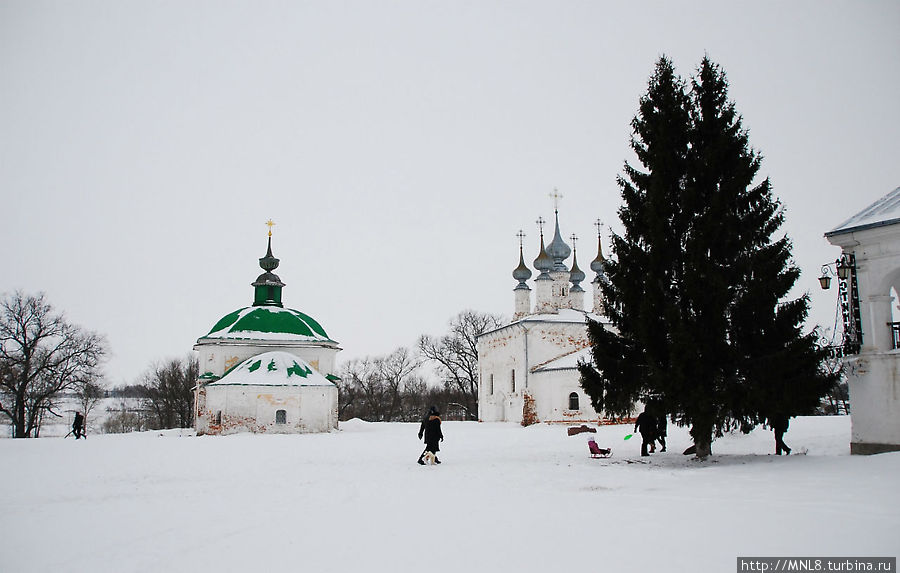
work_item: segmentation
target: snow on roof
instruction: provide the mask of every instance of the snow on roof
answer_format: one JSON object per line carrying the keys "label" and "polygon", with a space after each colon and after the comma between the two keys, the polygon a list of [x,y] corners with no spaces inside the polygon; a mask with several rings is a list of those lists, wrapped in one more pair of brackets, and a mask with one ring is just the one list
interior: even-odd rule
{"label": "snow on roof", "polygon": [[893,224],[900,223],[900,187],[894,190],[831,230],[825,233],[826,237],[844,234],[865,229]]}
{"label": "snow on roof", "polygon": [[579,362],[589,362],[591,359],[591,348],[590,346],[581,349],[572,351],[537,365],[530,371],[535,372],[539,372],[555,370],[563,370],[576,369]]}
{"label": "snow on roof", "polygon": [[334,384],[317,371],[305,360],[287,352],[279,351],[271,351],[248,358],[233,368],[220,380],[210,383],[209,386],[239,385],[270,386],[334,386]]}
{"label": "snow on roof", "polygon": [[523,317],[520,321],[525,322],[533,321],[538,322],[573,322],[584,323],[587,316],[593,320],[600,320],[601,316],[584,311],[571,309],[561,309],[556,313],[536,314]]}
{"label": "snow on roof", "polygon": [[316,341],[325,342],[333,342],[318,322],[304,313],[291,309],[272,306],[256,306],[243,308],[233,312],[220,319],[207,335],[200,339],[232,339]]}
{"label": "snow on roof", "polygon": [[586,318],[599,322],[605,322],[605,318],[599,315],[586,311],[571,309],[561,309],[556,313],[550,313],[529,315],[513,321],[493,330],[486,331],[478,336],[478,337],[502,330],[514,324],[533,322],[545,322],[586,324]]}

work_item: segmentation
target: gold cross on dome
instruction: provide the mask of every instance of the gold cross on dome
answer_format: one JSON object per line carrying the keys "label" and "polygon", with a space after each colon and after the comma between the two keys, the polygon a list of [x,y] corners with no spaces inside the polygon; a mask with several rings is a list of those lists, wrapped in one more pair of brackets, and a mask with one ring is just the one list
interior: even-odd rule
{"label": "gold cross on dome", "polygon": [[559,200],[563,198],[563,195],[558,192],[558,189],[554,188],[554,192],[548,195],[554,200],[554,211],[558,213],[558,206]]}
{"label": "gold cross on dome", "polygon": [[540,233],[542,237],[543,230],[543,226],[546,221],[541,217],[539,216],[537,220],[536,219],[536,223],[539,227]]}
{"label": "gold cross on dome", "polygon": [[602,234],[602,229],[604,225],[600,219],[597,219],[594,225],[597,228],[598,236]]}
{"label": "gold cross on dome", "polygon": [[572,240],[573,250],[575,247],[576,242],[578,239],[577,235],[573,233],[570,237],[571,242]]}
{"label": "gold cross on dome", "polygon": [[272,236],[272,228],[276,223],[270,219],[265,223],[269,228],[268,233],[269,238],[270,237]]}

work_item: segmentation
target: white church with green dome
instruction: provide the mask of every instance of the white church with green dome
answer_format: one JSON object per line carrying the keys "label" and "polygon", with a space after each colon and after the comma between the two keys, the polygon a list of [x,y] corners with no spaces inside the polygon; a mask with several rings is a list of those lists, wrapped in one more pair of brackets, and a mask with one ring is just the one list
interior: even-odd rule
{"label": "white church with green dome", "polygon": [[272,254],[272,235],[270,229],[267,254],[258,261],[264,272],[252,284],[254,291],[253,305],[233,311],[221,318],[205,336],[200,337],[194,347],[199,354],[200,376],[195,391],[196,430],[198,434],[226,434],[239,432],[282,433],[324,432],[336,428],[338,402],[335,371],[335,357],[340,348],[315,319],[299,311],[283,307],[282,290],[285,285],[273,272],[280,263]]}

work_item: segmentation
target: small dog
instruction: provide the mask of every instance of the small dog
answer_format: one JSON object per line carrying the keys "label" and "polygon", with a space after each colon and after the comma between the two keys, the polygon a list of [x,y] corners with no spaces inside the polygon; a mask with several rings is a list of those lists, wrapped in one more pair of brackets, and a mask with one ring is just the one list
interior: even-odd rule
{"label": "small dog", "polygon": [[423,455],[423,461],[428,465],[435,465],[437,459],[434,453],[430,451],[426,451]]}

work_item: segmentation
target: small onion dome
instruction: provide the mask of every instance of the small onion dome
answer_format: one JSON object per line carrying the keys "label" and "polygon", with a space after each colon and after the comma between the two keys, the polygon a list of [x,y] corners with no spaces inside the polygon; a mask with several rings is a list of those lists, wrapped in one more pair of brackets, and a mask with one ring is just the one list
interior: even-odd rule
{"label": "small onion dome", "polygon": [[595,280],[599,280],[604,273],[606,261],[603,255],[602,250],[602,241],[600,236],[598,234],[598,253],[596,258],[591,262],[590,267],[591,270],[597,274]]}
{"label": "small onion dome", "polygon": [[515,289],[527,289],[529,288],[525,282],[532,276],[532,272],[526,265],[524,261],[522,248],[520,244],[520,258],[519,265],[513,270],[512,277],[520,282]]}
{"label": "small onion dome", "polygon": [[272,245],[271,234],[268,239],[268,245],[267,252],[265,257],[259,259],[259,266],[264,270],[270,273],[279,266],[280,259],[274,257],[272,251]]}
{"label": "small onion dome", "polygon": [[558,211],[555,215],[556,222],[554,237],[552,242],[548,246],[546,250],[548,256],[552,258],[553,264],[552,270],[557,271],[568,271],[563,262],[571,253],[571,249],[563,240],[560,233],[558,218]]}
{"label": "small onion dome", "polygon": [[573,265],[570,271],[570,281],[573,285],[573,291],[575,286],[579,286],[579,283],[584,280],[586,276],[584,272],[578,267],[577,262],[577,257],[573,250]]}
{"label": "small onion dome", "polygon": [[540,275],[534,280],[552,280],[548,273],[553,267],[553,260],[548,255],[544,245],[543,235],[541,235],[540,250],[538,257],[534,261],[534,265],[537,270],[540,271]]}
{"label": "small onion dome", "polygon": [[279,263],[279,259],[275,258],[272,253],[272,240],[270,235],[268,239],[268,246],[266,255],[259,259],[259,265],[265,272],[257,277],[256,281],[250,284],[254,287],[254,306],[273,306],[282,307],[282,288],[286,285],[272,271],[278,267]]}

